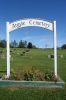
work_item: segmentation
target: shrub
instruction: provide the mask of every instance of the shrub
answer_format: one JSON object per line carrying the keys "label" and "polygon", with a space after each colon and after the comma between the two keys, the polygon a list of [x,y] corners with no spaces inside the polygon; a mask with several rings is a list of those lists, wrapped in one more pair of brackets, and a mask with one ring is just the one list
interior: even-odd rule
{"label": "shrub", "polygon": [[24,80],[29,81],[33,81],[33,73],[29,72],[25,72],[24,75]]}
{"label": "shrub", "polygon": [[11,68],[11,74],[9,78],[11,80],[16,80],[16,73],[13,68],[12,70]]}
{"label": "shrub", "polygon": [[38,70],[35,70],[34,75],[35,80],[39,81],[43,81],[44,79],[44,74]]}
{"label": "shrub", "polygon": [[45,75],[45,77],[44,77],[46,81],[53,81],[57,82],[58,79],[56,77],[53,72],[46,72]]}
{"label": "shrub", "polygon": [[[45,81],[43,80],[48,81],[52,81],[57,82],[58,79],[56,77],[53,72],[48,72],[48,70],[45,74],[39,70],[38,70],[33,67],[31,67],[31,68],[24,71],[20,73],[15,72],[14,69],[11,69],[11,75],[9,79],[12,80],[19,80],[32,81]],[[4,80],[4,77],[3,78]]]}
{"label": "shrub", "polygon": [[33,66],[31,69],[25,72],[24,73],[24,80],[29,81],[43,81],[44,79],[44,74],[38,70],[36,68],[35,70]]}

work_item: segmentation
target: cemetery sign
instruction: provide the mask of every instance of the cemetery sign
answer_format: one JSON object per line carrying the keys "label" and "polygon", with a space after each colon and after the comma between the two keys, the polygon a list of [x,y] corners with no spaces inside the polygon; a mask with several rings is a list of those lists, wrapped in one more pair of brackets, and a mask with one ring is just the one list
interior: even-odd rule
{"label": "cemetery sign", "polygon": [[40,27],[51,30],[52,32],[53,30],[53,24],[50,22],[42,20],[36,19],[23,19],[25,20],[21,20],[11,23],[10,22],[9,29],[10,32],[16,29],[29,26],[35,26]]}
{"label": "cemetery sign", "polygon": [[17,29],[30,26],[41,27],[49,30],[53,32],[54,32],[54,71],[56,78],[57,76],[57,48],[56,35],[56,21],[52,21],[52,22],[44,20],[37,19],[33,19],[29,18],[31,19],[26,19],[20,20],[13,22],[9,23],[8,21],[6,24],[6,31],[7,45],[7,77],[10,77],[10,44],[9,46],[10,42],[10,36],[9,38],[10,32],[11,32]]}

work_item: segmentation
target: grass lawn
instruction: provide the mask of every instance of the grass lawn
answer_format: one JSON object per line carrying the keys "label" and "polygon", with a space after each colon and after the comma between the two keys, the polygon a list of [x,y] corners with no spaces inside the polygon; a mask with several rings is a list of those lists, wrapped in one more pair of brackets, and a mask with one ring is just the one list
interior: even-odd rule
{"label": "grass lawn", "polygon": [[[12,69],[16,72],[21,73],[24,71],[22,70],[27,70],[31,68],[31,67],[35,67],[33,68],[38,69],[43,72],[49,71],[53,71],[54,66],[54,62],[53,64],[54,60],[50,58],[48,58],[49,53],[50,54],[53,54],[53,50],[47,49],[32,49],[27,52],[26,49],[11,49],[11,71]],[[66,85],[65,88],[61,89],[51,89],[35,88],[36,89],[32,88],[7,88],[8,89],[4,88],[0,88],[0,100],[32,100],[30,99],[35,100],[66,100]],[[66,50],[58,50],[58,55],[59,55],[63,54],[63,58],[59,57],[58,58],[58,73],[61,78],[66,82]],[[2,74],[6,74],[6,60],[7,59],[3,58],[1,59],[0,60],[0,75]],[[3,53],[5,56],[5,51],[7,50],[3,49]],[[25,51],[26,53],[23,52]]]}

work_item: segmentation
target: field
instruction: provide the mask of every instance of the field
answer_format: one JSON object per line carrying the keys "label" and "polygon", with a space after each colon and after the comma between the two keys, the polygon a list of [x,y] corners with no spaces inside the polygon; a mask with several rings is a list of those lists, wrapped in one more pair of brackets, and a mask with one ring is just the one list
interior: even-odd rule
{"label": "field", "polygon": [[[53,58],[48,58],[48,55],[53,54],[53,49],[29,49],[31,50],[25,49],[19,49],[13,48],[15,49],[11,49],[11,70],[12,70],[18,73],[22,73],[25,70],[30,70],[32,68],[38,69],[42,72],[45,73],[47,71],[53,71],[54,69],[54,62]],[[61,89],[51,89],[35,88],[37,89],[33,88],[7,88],[8,89],[4,88],[0,88],[0,100],[12,100],[10,99],[15,100],[32,100],[30,99],[35,100],[66,100],[66,85],[65,88]],[[60,50],[59,48],[58,53],[58,74],[66,83],[66,50]],[[4,56],[1,60],[0,58],[0,75],[5,74],[6,74],[6,60]],[[3,52],[3,55],[7,55],[5,53],[6,50],[1,48],[0,50],[4,51]],[[63,55],[63,58],[60,57],[60,55]]]}

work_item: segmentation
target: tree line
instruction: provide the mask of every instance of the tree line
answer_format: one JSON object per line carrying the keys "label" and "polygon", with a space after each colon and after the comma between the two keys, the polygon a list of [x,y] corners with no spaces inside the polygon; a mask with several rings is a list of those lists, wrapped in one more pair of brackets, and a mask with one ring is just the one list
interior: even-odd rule
{"label": "tree line", "polygon": [[[11,48],[36,48],[35,44],[34,46],[32,42],[23,41],[21,40],[18,42],[15,40],[11,42],[10,45]],[[0,47],[2,48],[6,48],[6,40],[0,40]]]}
{"label": "tree line", "polygon": [[[23,41],[21,40],[18,42],[15,40],[11,42],[10,45],[11,48],[38,48],[34,45],[33,44],[32,42]],[[6,48],[6,40],[0,40],[0,48]],[[64,44],[60,47],[58,48],[60,49],[66,49],[66,44]]]}

